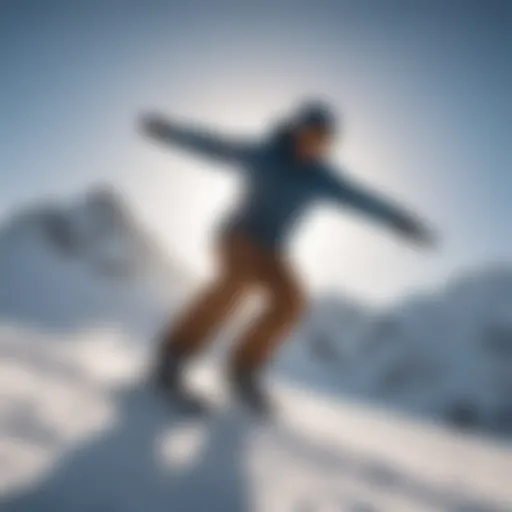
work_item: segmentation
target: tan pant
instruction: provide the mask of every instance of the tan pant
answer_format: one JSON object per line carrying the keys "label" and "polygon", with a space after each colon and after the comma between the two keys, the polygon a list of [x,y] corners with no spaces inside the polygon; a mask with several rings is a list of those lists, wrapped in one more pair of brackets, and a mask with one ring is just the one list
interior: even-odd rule
{"label": "tan pant", "polygon": [[220,261],[221,265],[220,272],[215,282],[202,292],[174,324],[165,341],[177,356],[187,356],[201,349],[217,330],[229,317],[246,294],[258,288],[265,293],[266,302],[264,311],[249,328],[238,342],[234,350],[232,363],[236,368],[249,371],[261,366],[268,360],[290,329],[300,317],[305,305],[305,301],[301,288],[286,262],[277,255],[267,251],[242,235],[229,234],[222,237],[219,244]]}

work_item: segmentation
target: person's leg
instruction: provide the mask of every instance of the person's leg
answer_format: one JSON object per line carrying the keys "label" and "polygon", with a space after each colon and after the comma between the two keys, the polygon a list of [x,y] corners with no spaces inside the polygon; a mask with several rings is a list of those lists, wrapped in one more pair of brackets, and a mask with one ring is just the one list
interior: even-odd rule
{"label": "person's leg", "polygon": [[205,344],[233,311],[244,294],[251,285],[251,248],[244,239],[237,236],[225,236],[220,243],[220,274],[216,281],[200,294],[174,322],[172,327],[165,336],[162,349],[173,357],[183,359],[197,351]]}
{"label": "person's leg", "polygon": [[258,259],[255,263],[256,276],[260,284],[268,294],[266,308],[241,338],[233,351],[229,375],[234,393],[257,414],[266,416],[272,413],[274,408],[272,402],[259,381],[260,371],[299,319],[305,307],[305,299],[300,287],[289,267],[275,255],[264,252],[260,252]]}
{"label": "person's leg", "polygon": [[263,253],[256,263],[256,277],[268,295],[265,309],[241,338],[233,351],[231,364],[233,372],[240,373],[254,373],[266,363],[286,336],[299,320],[306,306],[306,300],[301,286],[286,262],[271,254]]}

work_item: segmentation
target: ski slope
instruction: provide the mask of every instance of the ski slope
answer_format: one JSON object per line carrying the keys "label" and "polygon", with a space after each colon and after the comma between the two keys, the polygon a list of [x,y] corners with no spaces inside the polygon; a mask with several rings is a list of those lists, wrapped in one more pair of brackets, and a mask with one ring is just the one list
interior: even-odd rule
{"label": "ski slope", "polygon": [[[377,407],[373,389],[379,387],[379,376],[387,367],[387,357],[372,352],[363,360],[355,342],[339,361],[312,357],[309,351],[310,326],[317,322],[334,335],[339,331],[334,319],[315,316],[283,353],[268,380],[281,406],[278,420],[266,424],[252,420],[232,403],[221,376],[221,353],[207,354],[189,371],[192,384],[216,403],[216,412],[206,419],[193,421],[178,417],[148,390],[144,379],[151,352],[150,340],[184,292],[181,269],[161,257],[144,234],[118,206],[116,201],[103,193],[62,209],[68,230],[48,233],[48,208],[26,212],[14,218],[0,237],[0,512],[158,511],[295,512],[512,511],[512,447],[509,441],[476,434],[464,435],[435,422],[428,422],[388,407]],[[373,324],[361,313],[353,330],[353,340],[368,340],[362,333]],[[467,352],[466,370],[475,355]],[[403,352],[395,346],[389,359]],[[99,214],[102,230],[94,228]],[[459,339],[454,350],[464,349]],[[407,405],[403,395],[396,400]],[[408,310],[406,319],[416,318]]]}
{"label": "ski slope", "polygon": [[337,400],[282,382],[273,382],[282,410],[278,422],[257,423],[231,405],[215,370],[204,363],[194,368],[189,378],[216,404],[216,412],[205,420],[187,420],[177,417],[142,384],[144,353],[139,344],[114,329],[98,329],[57,339],[44,337],[41,333],[4,327],[0,337],[2,408],[0,427],[0,510],[8,512],[71,511],[201,511],[205,510],[270,512],[303,511],[504,511],[512,509],[512,491],[509,484],[512,471],[512,448],[475,437],[466,437],[342,400]]}

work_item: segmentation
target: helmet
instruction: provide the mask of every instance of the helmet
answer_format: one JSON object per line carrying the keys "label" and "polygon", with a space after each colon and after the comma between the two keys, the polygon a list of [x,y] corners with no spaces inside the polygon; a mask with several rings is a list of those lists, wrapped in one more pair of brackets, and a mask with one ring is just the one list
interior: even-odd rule
{"label": "helmet", "polygon": [[333,134],[337,129],[337,124],[338,124],[335,113],[326,103],[316,100],[315,100],[302,103],[293,117],[293,125],[297,127],[317,127],[320,129]]}

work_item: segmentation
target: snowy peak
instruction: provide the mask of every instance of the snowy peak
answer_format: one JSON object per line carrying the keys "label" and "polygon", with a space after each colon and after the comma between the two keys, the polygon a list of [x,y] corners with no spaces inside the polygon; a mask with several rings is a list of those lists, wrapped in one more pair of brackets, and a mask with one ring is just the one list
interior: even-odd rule
{"label": "snowy peak", "polygon": [[140,318],[140,325],[153,331],[159,327],[160,319],[165,319],[178,297],[189,285],[189,276],[165,254],[137,220],[121,197],[107,187],[95,188],[75,201],[48,202],[24,209],[10,219],[0,231],[0,317],[9,322],[35,324],[59,330],[71,330],[91,325],[112,323],[125,325],[128,319]]}
{"label": "snowy peak", "polygon": [[0,251],[17,251],[13,246],[31,242],[39,246],[39,250],[49,252],[55,257],[81,260],[87,262],[95,272],[111,278],[127,278],[150,273],[162,273],[172,274],[172,280],[183,279],[185,274],[184,270],[174,265],[155,241],[138,222],[120,195],[111,187],[102,185],[94,187],[83,196],[73,202],[56,201],[27,208],[13,217],[5,228],[0,231]]}
{"label": "snowy peak", "polygon": [[356,308],[338,298],[328,297],[314,303],[311,315],[299,333],[301,347],[289,348],[295,365],[308,368],[307,373],[316,382],[328,382],[330,388],[431,417],[460,426],[486,430],[512,432],[512,266],[501,265],[472,272],[453,280],[441,291],[420,297],[410,298],[388,311],[372,312],[362,307]]}

